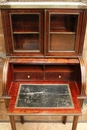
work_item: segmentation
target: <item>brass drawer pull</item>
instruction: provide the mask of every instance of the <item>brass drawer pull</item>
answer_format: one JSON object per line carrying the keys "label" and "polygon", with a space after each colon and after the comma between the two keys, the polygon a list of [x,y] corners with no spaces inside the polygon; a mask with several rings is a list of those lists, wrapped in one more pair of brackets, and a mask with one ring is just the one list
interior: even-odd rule
{"label": "brass drawer pull", "polygon": [[30,79],[30,75],[28,75],[27,78]]}
{"label": "brass drawer pull", "polygon": [[58,76],[60,80],[61,76],[61,75]]}

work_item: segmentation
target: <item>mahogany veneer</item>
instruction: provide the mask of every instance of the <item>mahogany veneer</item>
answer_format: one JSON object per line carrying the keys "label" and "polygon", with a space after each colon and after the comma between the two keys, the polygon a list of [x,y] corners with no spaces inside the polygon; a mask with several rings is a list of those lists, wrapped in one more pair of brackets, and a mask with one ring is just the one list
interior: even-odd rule
{"label": "mahogany veneer", "polygon": [[[3,92],[2,96],[5,100],[6,105],[7,109],[7,113],[10,118],[12,130],[16,130],[14,116],[18,114],[21,118],[21,122],[24,123],[23,115],[43,115],[47,116],[51,115],[55,115],[59,116],[60,115],[64,116],[63,123],[66,123],[68,114],[70,116],[74,116],[72,130],[76,130],[76,128],[78,121],[78,117],[82,114],[81,110],[83,105],[83,101],[86,97],[85,92],[86,86],[85,69],[84,62],[82,56],[86,24],[86,9],[79,8],[77,9],[61,9],[57,8],[37,9],[18,9],[12,8],[14,9],[8,8],[10,9],[2,9],[1,11],[3,22],[3,26],[5,38],[6,48],[6,54],[7,58],[6,58],[3,70]],[[70,89],[72,101],[73,101],[73,107],[69,108],[63,107],[65,108],[36,108],[38,107],[30,108],[31,107],[24,108],[20,107],[20,108],[15,107],[16,101],[18,94],[20,84],[37,84],[35,85],[42,84],[68,84]]]}

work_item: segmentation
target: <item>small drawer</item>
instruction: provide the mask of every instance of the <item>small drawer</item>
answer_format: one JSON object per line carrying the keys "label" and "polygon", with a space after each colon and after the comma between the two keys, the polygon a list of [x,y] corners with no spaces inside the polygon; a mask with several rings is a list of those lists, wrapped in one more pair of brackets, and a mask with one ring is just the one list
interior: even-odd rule
{"label": "small drawer", "polygon": [[45,79],[48,80],[73,80],[74,78],[74,73],[72,72],[63,72],[65,73],[61,72],[46,72],[45,75]]}
{"label": "small drawer", "polygon": [[14,80],[18,80],[16,81],[20,80],[24,81],[29,80],[27,81],[31,80],[29,81],[34,80],[43,80],[44,78],[44,74],[40,72],[39,73],[37,72],[15,72],[14,75]]}

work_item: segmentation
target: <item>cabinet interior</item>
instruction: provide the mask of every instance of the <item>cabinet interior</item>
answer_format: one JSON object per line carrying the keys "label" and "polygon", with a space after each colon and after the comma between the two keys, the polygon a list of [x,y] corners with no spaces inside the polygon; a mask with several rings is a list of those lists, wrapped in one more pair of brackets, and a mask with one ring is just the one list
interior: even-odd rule
{"label": "cabinet interior", "polygon": [[15,64],[11,66],[11,67],[13,71],[13,76],[14,74],[13,79],[15,81],[35,81],[39,80],[40,82],[40,80],[44,82],[45,80],[48,81],[72,81],[76,80],[75,72],[76,68],[76,66],[74,65],[62,65],[64,64],[58,65],[51,65],[53,64],[45,65],[42,64],[40,65],[34,64],[36,65],[31,64],[33,65],[25,64]]}
{"label": "cabinet interior", "polygon": [[49,51],[74,51],[75,49],[76,36],[77,28],[78,19],[78,15],[68,14],[50,14],[49,18],[50,17],[49,23],[50,22],[49,26],[50,30],[49,39]]}

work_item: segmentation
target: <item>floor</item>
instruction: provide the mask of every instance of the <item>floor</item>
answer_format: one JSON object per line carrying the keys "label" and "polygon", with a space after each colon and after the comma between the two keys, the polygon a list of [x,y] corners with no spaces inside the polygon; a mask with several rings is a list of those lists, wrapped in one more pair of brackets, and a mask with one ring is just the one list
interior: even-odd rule
{"label": "floor", "polygon": [[[20,123],[16,123],[17,130],[71,130],[72,124],[73,123],[68,123],[65,125],[61,123],[28,123],[22,124]],[[0,130],[11,130],[11,128],[10,123],[0,123]],[[79,123],[77,127],[77,130],[87,130],[87,123]]]}

